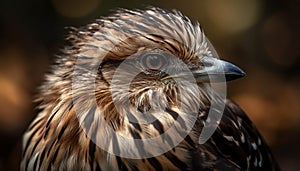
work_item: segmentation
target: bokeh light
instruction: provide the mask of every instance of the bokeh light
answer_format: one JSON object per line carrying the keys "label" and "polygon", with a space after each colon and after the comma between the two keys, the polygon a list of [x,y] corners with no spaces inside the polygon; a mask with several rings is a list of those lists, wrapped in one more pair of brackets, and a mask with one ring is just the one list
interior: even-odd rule
{"label": "bokeh light", "polygon": [[263,28],[262,33],[263,44],[266,52],[268,54],[267,57],[269,57],[270,61],[275,63],[275,64],[283,67],[287,67],[291,65],[295,62],[297,56],[293,56],[291,52],[290,54],[290,49],[292,42],[292,34],[289,23],[288,24],[286,18],[285,20],[285,15],[281,13],[277,14],[275,14],[268,18],[267,19],[264,24]]}
{"label": "bokeh light", "polygon": [[203,4],[207,16],[209,21],[213,24],[213,27],[216,27],[216,33],[221,34],[237,34],[248,29],[252,26],[257,23],[261,15],[262,1],[258,0],[247,1],[233,0],[226,0],[228,1],[220,0],[206,0]]}

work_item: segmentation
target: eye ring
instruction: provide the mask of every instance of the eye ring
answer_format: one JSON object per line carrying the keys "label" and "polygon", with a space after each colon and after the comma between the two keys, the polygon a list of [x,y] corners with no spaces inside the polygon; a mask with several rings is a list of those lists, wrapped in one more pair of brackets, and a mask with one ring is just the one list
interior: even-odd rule
{"label": "eye ring", "polygon": [[141,59],[141,62],[144,67],[145,68],[155,71],[157,71],[161,69],[162,67],[166,65],[166,61],[165,56],[158,53],[149,53],[145,54]]}

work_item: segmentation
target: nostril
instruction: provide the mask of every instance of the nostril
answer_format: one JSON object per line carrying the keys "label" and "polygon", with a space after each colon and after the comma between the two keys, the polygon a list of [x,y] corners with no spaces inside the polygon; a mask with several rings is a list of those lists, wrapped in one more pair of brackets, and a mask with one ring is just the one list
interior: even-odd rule
{"label": "nostril", "polygon": [[213,65],[214,64],[210,61],[205,60],[201,62],[202,66],[205,67],[212,67]]}

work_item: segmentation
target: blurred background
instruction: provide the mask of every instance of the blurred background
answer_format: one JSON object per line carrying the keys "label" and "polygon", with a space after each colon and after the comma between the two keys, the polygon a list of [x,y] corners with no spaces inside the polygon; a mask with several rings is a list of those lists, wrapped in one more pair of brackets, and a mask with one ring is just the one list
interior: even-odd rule
{"label": "blurred background", "polygon": [[215,46],[221,58],[233,62],[246,71],[247,77],[228,83],[228,95],[234,100],[246,111],[270,145],[274,154],[283,170],[292,171],[298,171],[300,167],[300,73],[300,24],[299,20],[300,8],[300,1],[296,0],[200,0],[179,1],[137,0],[47,0],[0,0],[0,170],[19,170],[22,134],[36,114],[32,102],[33,96],[37,93],[36,89],[42,82],[44,74],[47,70],[49,65],[54,59],[54,55],[63,45],[63,39],[66,34],[64,26],[80,26],[88,23],[101,16],[106,16],[112,13],[117,7],[132,8],[144,8],[149,5],[157,6],[168,9],[177,8],[192,19],[200,22],[205,31],[207,36]]}

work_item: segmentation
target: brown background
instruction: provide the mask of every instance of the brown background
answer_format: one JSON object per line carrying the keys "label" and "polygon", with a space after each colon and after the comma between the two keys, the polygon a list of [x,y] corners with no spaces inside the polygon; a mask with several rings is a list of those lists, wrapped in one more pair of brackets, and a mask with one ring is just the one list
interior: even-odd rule
{"label": "brown background", "polygon": [[79,26],[90,22],[97,17],[110,14],[116,7],[137,8],[142,8],[148,5],[158,6],[169,9],[176,8],[180,10],[192,19],[200,22],[205,31],[207,36],[212,42],[222,58],[237,64],[247,72],[247,76],[242,79],[228,83],[229,96],[243,107],[270,145],[283,170],[296,171],[300,169],[300,88],[300,24],[299,19],[300,1],[296,0],[202,0],[176,1],[166,0],[162,1],[154,0],[143,1],[139,0],[81,0],[55,0],[51,1],[33,0],[0,0],[0,170],[18,170],[20,157],[22,133],[36,114],[33,110],[32,99],[36,91],[36,87],[41,84],[43,77],[54,57],[54,53],[63,46],[63,38],[65,34],[64,26]]}

